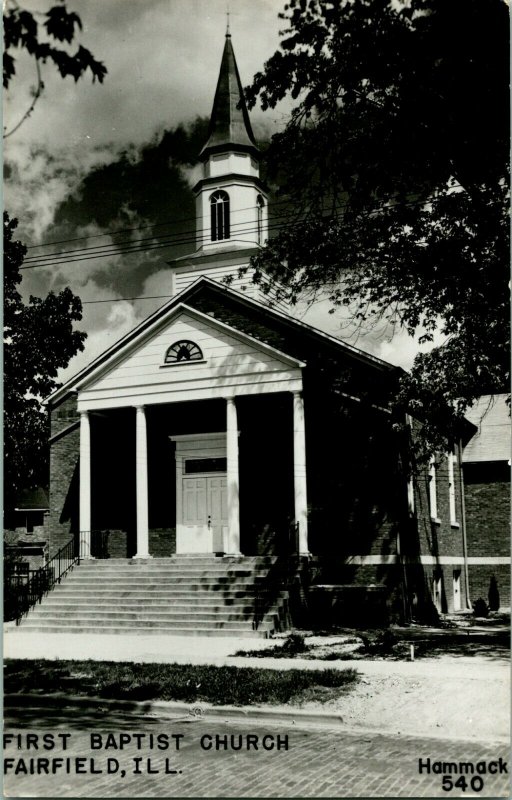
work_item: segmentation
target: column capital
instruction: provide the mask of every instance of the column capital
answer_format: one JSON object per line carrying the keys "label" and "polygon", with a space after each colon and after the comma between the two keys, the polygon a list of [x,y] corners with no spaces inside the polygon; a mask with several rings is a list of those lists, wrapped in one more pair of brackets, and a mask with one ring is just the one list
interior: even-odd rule
{"label": "column capital", "polygon": [[135,411],[145,411],[146,407],[146,405],[144,404],[137,404],[133,407],[137,410]]}
{"label": "column capital", "polygon": [[294,398],[302,398],[303,394],[303,390],[301,389],[299,390],[292,390],[291,392]]}
{"label": "column capital", "polygon": [[80,417],[83,418],[87,418],[89,415],[89,411],[85,410],[80,410],[79,413]]}

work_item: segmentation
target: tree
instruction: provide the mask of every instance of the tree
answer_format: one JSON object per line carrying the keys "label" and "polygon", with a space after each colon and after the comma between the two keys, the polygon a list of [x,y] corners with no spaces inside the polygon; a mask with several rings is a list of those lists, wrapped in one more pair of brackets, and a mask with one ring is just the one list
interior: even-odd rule
{"label": "tree", "polygon": [[67,287],[58,294],[51,292],[43,299],[31,296],[28,305],[24,303],[17,288],[21,280],[20,268],[26,253],[26,247],[12,237],[18,221],[4,212],[4,510],[12,510],[16,496],[20,490],[47,484],[48,422],[41,401],[59,385],[56,380],[58,370],[65,367],[74,355],[82,350],[86,334],[73,329],[73,323],[82,320],[82,303]]}
{"label": "tree", "polygon": [[432,448],[442,420],[444,438],[453,436],[455,422],[479,395],[509,387],[508,225],[509,91],[508,80],[508,6],[502,0],[291,0],[281,17],[289,24],[280,47],[247,89],[248,105],[269,108],[287,96],[297,101],[285,129],[273,137],[268,156],[270,174],[287,205],[286,225],[253,260],[257,281],[265,271],[293,302],[305,295],[326,292],[334,307],[347,306],[357,321],[380,318],[428,341],[441,334],[444,343],[416,359],[411,373],[403,379],[397,407],[410,409],[425,422],[424,433]]}
{"label": "tree", "polygon": [[37,73],[37,85],[33,92],[33,98],[29,108],[22,118],[4,137],[13,134],[31,113],[44,88],[39,63],[53,62],[62,77],[72,76],[75,82],[88,71],[92,74],[93,83],[96,79],[101,83],[108,71],[101,62],[97,61],[89,50],[80,45],[74,54],[69,52],[66,46],[72,43],[75,37],[76,29],[82,29],[81,19],[76,13],[67,11],[65,0],[61,0],[42,15],[44,20],[40,26],[35,14],[20,7],[15,0],[6,0],[3,19],[4,27],[3,84],[5,89],[9,88],[10,83],[16,72],[16,63],[12,50],[24,50],[34,59]]}

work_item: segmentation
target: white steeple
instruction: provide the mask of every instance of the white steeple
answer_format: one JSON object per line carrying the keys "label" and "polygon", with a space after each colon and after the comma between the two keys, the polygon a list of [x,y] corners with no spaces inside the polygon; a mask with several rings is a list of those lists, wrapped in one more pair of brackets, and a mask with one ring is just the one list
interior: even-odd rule
{"label": "white steeple", "polygon": [[207,141],[200,154],[203,165],[203,178],[195,185],[197,229],[197,247],[204,253],[263,245],[268,235],[268,195],[259,177],[259,166],[260,152],[254,139],[228,28],[210,121]]}

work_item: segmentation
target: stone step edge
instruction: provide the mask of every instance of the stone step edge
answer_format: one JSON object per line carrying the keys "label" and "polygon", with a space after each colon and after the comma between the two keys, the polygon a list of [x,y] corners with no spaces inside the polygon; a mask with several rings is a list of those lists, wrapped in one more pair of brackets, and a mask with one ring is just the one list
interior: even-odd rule
{"label": "stone step edge", "polygon": [[179,627],[173,628],[156,627],[152,628],[133,628],[81,627],[74,627],[66,628],[59,626],[38,627],[22,626],[16,629],[14,636],[27,636],[35,634],[41,635],[46,634],[74,634],[79,635],[88,634],[126,637],[127,633],[131,636],[137,637],[142,636],[150,637],[165,636],[214,638],[221,637],[252,639],[269,639],[274,632],[273,628],[264,629],[260,627],[258,630],[246,629],[187,629]]}

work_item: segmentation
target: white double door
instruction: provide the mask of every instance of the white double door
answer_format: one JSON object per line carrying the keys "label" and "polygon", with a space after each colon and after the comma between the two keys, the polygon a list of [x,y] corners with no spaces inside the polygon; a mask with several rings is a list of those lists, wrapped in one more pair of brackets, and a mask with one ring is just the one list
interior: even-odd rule
{"label": "white double door", "polygon": [[178,547],[178,552],[201,553],[215,552],[220,553],[225,551],[225,538],[227,534],[228,517],[227,510],[227,479],[225,473],[208,476],[183,476],[182,528],[181,547]]}

